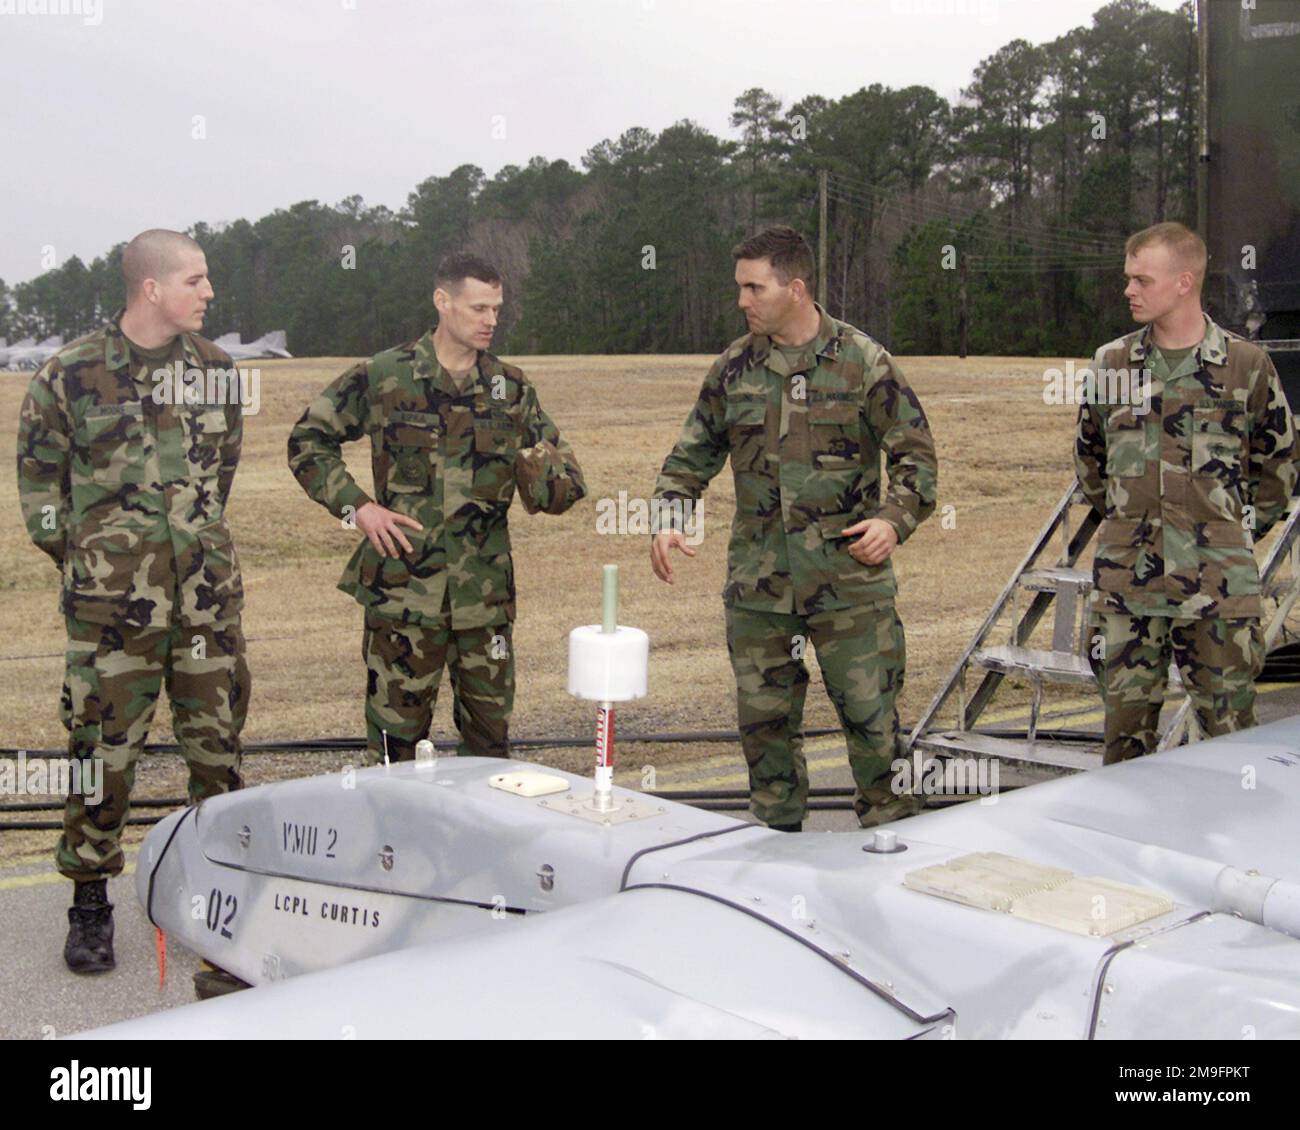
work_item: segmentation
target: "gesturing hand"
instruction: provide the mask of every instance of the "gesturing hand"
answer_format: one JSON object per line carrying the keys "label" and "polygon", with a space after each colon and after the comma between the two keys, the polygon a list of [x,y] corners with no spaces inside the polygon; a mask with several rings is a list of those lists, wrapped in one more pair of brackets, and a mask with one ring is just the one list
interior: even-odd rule
{"label": "gesturing hand", "polygon": [[363,533],[381,556],[400,557],[397,544],[408,553],[413,551],[413,547],[401,531],[400,527],[404,526],[417,530],[423,529],[420,523],[413,518],[385,508],[374,502],[370,502],[357,509],[355,517],[357,528]]}
{"label": "gesturing hand", "polygon": [[696,551],[686,543],[685,536],[680,530],[665,530],[654,535],[651,542],[651,565],[656,576],[661,580],[673,584],[673,570],[669,558],[669,548],[676,548],[690,557],[695,557]]}

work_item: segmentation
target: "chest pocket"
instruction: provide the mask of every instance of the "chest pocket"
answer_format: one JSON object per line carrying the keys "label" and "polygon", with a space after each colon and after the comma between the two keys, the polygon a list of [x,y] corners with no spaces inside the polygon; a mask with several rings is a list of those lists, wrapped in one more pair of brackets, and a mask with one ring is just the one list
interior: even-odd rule
{"label": "chest pocket", "polygon": [[384,459],[387,490],[396,493],[428,492],[432,490],[439,437],[441,433],[441,417],[435,413],[396,410],[389,412],[381,431],[381,442]]}
{"label": "chest pocket", "polygon": [[113,483],[138,483],[143,481],[144,459],[142,406],[138,401],[118,404],[90,405],[84,418],[84,427],[86,458],[91,479],[96,482]]}
{"label": "chest pocket", "polygon": [[761,470],[767,449],[766,434],[767,400],[765,395],[753,394],[732,394],[726,398],[725,419],[733,467],[738,470]]}
{"label": "chest pocket", "polygon": [[840,470],[858,467],[863,445],[857,400],[819,398],[810,400],[807,411],[811,454],[814,468],[826,470]]}
{"label": "chest pocket", "polygon": [[476,498],[499,502],[509,502],[513,496],[515,485],[515,459],[520,447],[521,438],[519,426],[513,417],[504,413],[494,413],[488,416],[476,417],[473,424],[474,446],[472,458],[473,494]]}
{"label": "chest pocket", "polygon": [[1192,414],[1191,457],[1191,470],[1193,474],[1213,476],[1234,485],[1240,484],[1245,444],[1245,416],[1241,405],[1234,401],[1203,402],[1195,407]]}
{"label": "chest pocket", "polygon": [[178,409],[181,416],[188,468],[191,478],[203,478],[217,475],[220,469],[221,447],[229,427],[224,408]]}
{"label": "chest pocket", "polygon": [[1147,467],[1145,414],[1135,413],[1132,404],[1113,407],[1106,419],[1106,473],[1109,478],[1130,478],[1144,475]]}

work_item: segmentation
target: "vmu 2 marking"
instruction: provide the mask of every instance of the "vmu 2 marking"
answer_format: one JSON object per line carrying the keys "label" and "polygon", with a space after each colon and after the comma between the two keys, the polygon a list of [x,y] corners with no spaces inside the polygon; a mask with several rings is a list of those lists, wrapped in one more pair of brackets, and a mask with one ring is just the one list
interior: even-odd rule
{"label": "vmu 2 marking", "polygon": [[[303,856],[316,856],[322,839],[320,828],[315,825],[284,821],[282,825],[282,848],[285,854]],[[323,830],[325,847],[323,858],[334,859],[338,836],[337,829],[328,827]]]}

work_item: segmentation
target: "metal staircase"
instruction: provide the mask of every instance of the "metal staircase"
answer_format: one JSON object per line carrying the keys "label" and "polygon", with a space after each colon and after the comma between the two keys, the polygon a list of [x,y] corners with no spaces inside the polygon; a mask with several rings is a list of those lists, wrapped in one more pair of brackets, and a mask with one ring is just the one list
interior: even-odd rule
{"label": "metal staircase", "polygon": [[[1076,480],[1067,490],[950,674],[912,730],[908,744],[909,754],[987,757],[1029,772],[1050,775],[1100,766],[1103,742],[1100,733],[1084,735],[1077,731],[1040,729],[1045,686],[1085,688],[1097,700],[1086,709],[1095,712],[1101,700],[1088,656],[1089,639],[1088,614],[1091,574],[1076,567],[1101,521],[1079,490]],[[1286,633],[1285,618],[1300,595],[1300,540],[1297,536],[1297,504],[1295,499],[1261,572],[1266,607],[1264,620],[1266,647],[1270,648]],[[1007,677],[1030,684],[1029,724],[1022,737],[975,729],[978,722]],[[1159,750],[1181,743],[1195,723],[1186,697],[1162,729]],[[1050,609],[1052,613],[1050,638],[1030,642]],[[1169,685],[1176,692],[1182,685],[1175,665],[1170,664]],[[1071,521],[1075,507],[1083,508],[1076,524]],[[948,729],[940,722],[941,716],[951,719]],[[995,642],[1004,630],[1006,643]],[[1060,545],[1053,562],[1053,545]],[[968,684],[979,678],[972,692]]]}

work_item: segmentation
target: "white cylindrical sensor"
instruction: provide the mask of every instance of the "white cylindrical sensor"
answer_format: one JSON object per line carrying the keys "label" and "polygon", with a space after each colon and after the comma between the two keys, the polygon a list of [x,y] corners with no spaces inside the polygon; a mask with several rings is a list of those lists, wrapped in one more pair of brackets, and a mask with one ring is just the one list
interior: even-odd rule
{"label": "white cylindrical sensor", "polygon": [[568,692],[575,697],[590,701],[614,703],[631,701],[647,696],[649,636],[638,628],[619,626],[612,632],[604,632],[601,624],[577,627],[569,633]]}

